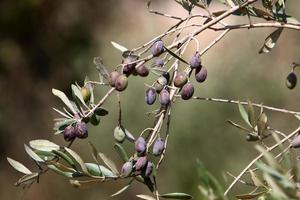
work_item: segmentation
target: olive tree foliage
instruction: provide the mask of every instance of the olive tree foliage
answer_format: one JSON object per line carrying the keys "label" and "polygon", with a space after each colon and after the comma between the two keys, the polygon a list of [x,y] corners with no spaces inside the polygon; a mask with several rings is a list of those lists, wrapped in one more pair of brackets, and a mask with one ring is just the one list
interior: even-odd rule
{"label": "olive tree foliage", "polygon": [[[249,192],[245,194],[230,194],[239,199],[300,199],[299,181],[300,169],[296,159],[289,155],[293,148],[300,147],[299,125],[290,133],[284,133],[269,126],[266,111],[283,113],[295,116],[295,120],[300,120],[300,112],[273,107],[252,102],[200,97],[193,96],[194,90],[198,88],[192,84],[190,80],[194,79],[200,84],[206,80],[208,71],[200,58],[215,45],[222,40],[225,35],[237,29],[247,29],[268,28],[273,31],[267,36],[257,53],[266,54],[272,50],[284,29],[300,30],[300,22],[286,13],[285,6],[289,3],[285,0],[175,0],[174,3],[188,12],[185,18],[160,12],[152,9],[151,1],[147,2],[148,12],[177,21],[164,32],[154,37],[149,41],[133,49],[129,49],[115,42],[110,43],[122,53],[122,63],[115,67],[113,71],[108,71],[100,57],[94,58],[94,63],[99,74],[99,80],[90,80],[86,78],[82,87],[76,83],[71,85],[72,91],[72,97],[68,97],[61,91],[53,88],[51,92],[65,104],[60,108],[53,108],[59,116],[54,125],[54,134],[58,137],[64,137],[68,145],[56,144],[48,140],[33,140],[24,145],[26,152],[38,167],[38,171],[32,171],[19,162],[10,158],[6,158],[13,168],[24,174],[14,185],[28,187],[35,182],[39,182],[39,177],[51,170],[62,176],[67,177],[73,186],[78,187],[95,183],[123,179],[128,180],[128,184],[110,196],[120,195],[128,189],[134,181],[147,186],[153,195],[136,194],[139,198],[148,200],[165,198],[180,199],[191,199],[192,195],[180,192],[165,193],[157,187],[156,180],[160,178],[157,173],[167,153],[169,135],[170,119],[172,112],[172,107],[176,106],[177,101],[197,100],[236,104],[245,123],[241,125],[231,121],[227,121],[235,127],[246,133],[246,141],[256,143],[255,148],[259,151],[259,155],[254,159],[237,175],[228,174],[233,178],[233,182],[224,189],[219,183],[200,162],[198,167],[199,175],[199,191],[204,199],[212,200],[217,199],[228,199],[232,188],[238,184],[248,185]],[[113,93],[117,94],[119,104],[118,108],[119,116],[113,135],[115,139],[114,149],[119,155],[124,164],[120,166],[116,166],[115,162],[103,153],[98,151],[91,141],[89,144],[93,163],[86,163],[79,153],[72,150],[71,146],[76,139],[84,139],[88,137],[88,124],[97,126],[101,118],[106,116],[110,112],[103,107]],[[140,76],[146,78],[145,103],[151,105],[158,101],[160,106],[149,114],[153,119],[153,127],[147,127],[138,134],[132,134],[122,123],[122,113],[120,97],[125,89],[131,89],[130,82],[131,76]],[[221,33],[207,46],[200,49],[199,42],[197,36],[208,30],[212,30]],[[291,60],[291,71],[286,80],[287,88],[292,89],[296,86],[297,78],[295,70],[299,65]],[[240,24],[230,24],[224,21],[232,16],[246,17],[248,23]],[[183,56],[192,43],[197,45],[189,60],[184,60]],[[100,97],[94,96],[94,90],[98,87],[107,88],[107,93]],[[122,146],[124,141],[131,143],[135,151],[132,155],[128,155],[128,150]],[[211,3],[218,4],[223,4],[224,10],[211,10]],[[148,83],[146,77],[149,75],[157,77],[156,82]],[[272,145],[264,143],[267,138],[273,141]],[[199,19],[196,24],[192,19]]]}

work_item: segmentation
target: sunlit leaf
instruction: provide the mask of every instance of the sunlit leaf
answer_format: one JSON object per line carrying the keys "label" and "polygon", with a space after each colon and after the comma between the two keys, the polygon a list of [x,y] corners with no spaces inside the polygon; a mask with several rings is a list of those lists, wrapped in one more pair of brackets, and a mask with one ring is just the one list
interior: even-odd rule
{"label": "sunlit leaf", "polygon": [[251,127],[252,127],[251,122],[250,124],[248,114],[244,107],[240,102],[238,105],[238,106],[240,114],[244,121]]}
{"label": "sunlit leaf", "polygon": [[100,153],[98,154],[103,161],[110,169],[115,175],[119,175],[119,173],[116,166],[114,162],[104,154],[102,153]]}
{"label": "sunlit leaf", "polygon": [[125,47],[113,41],[111,41],[111,44],[118,50],[122,52],[128,51],[129,50]]}
{"label": "sunlit leaf", "polygon": [[58,150],[61,148],[56,144],[47,140],[39,139],[37,140],[33,140],[29,142],[30,147],[34,149],[42,151],[46,151],[51,152],[53,150]]}
{"label": "sunlit leaf", "polygon": [[19,162],[8,157],[7,158],[7,159],[10,165],[16,170],[24,174],[28,174],[26,175],[32,174],[32,173],[29,169]]}
{"label": "sunlit leaf", "polygon": [[44,162],[44,160],[39,157],[34,151],[25,144],[24,143],[24,147],[27,154],[34,160],[38,162]]}
{"label": "sunlit leaf", "polygon": [[164,198],[173,199],[190,199],[194,198],[190,195],[185,193],[181,193],[175,192],[177,193],[168,193],[160,195],[160,197]]}
{"label": "sunlit leaf", "polygon": [[58,174],[66,177],[70,178],[74,177],[71,175],[74,173],[70,172],[66,172],[59,169],[54,165],[48,165],[48,168],[52,170],[53,171]]}
{"label": "sunlit leaf", "polygon": [[15,184],[15,186],[25,185],[29,185],[36,181],[38,179],[39,175],[39,173],[33,172],[35,173],[27,174],[25,175],[18,180]]}
{"label": "sunlit leaf", "polygon": [[157,199],[153,197],[148,195],[142,194],[140,194],[135,196],[139,197],[137,198],[148,200],[155,200]]}
{"label": "sunlit leaf", "polygon": [[94,163],[85,163],[86,166],[89,173],[94,176],[98,176],[103,177],[101,176],[110,177],[117,177],[112,171],[101,165],[98,165]]}
{"label": "sunlit leaf", "polygon": [[257,123],[257,130],[259,135],[263,135],[264,132],[267,128],[267,116],[263,111],[259,117]]}
{"label": "sunlit leaf", "polygon": [[76,112],[73,106],[68,98],[63,92],[53,88],[52,91],[53,94],[61,99],[68,108],[75,114]]}
{"label": "sunlit leaf", "polygon": [[283,28],[278,28],[267,37],[262,48],[260,49],[259,53],[268,53],[275,47],[276,43],[280,36],[282,32]]}
{"label": "sunlit leaf", "polygon": [[250,194],[244,194],[236,195],[236,198],[239,199],[253,199],[258,197],[266,193],[266,191],[264,191],[262,192]]}
{"label": "sunlit leaf", "polygon": [[130,179],[132,180],[128,183],[130,184],[128,184],[110,196],[112,197],[116,196],[122,193],[127,190],[130,186],[132,182],[134,179]]}
{"label": "sunlit leaf", "polygon": [[84,100],[81,92],[78,88],[78,87],[73,84],[72,83],[71,87],[73,94],[79,99],[81,103],[87,107],[87,106]]}
{"label": "sunlit leaf", "polygon": [[65,149],[74,159],[80,166],[83,171],[84,172],[88,174],[89,174],[86,166],[84,163],[84,162],[80,156],[74,151],[73,150],[66,147],[65,148]]}
{"label": "sunlit leaf", "polygon": [[76,169],[75,163],[74,162],[68,155],[61,151],[53,150],[52,152],[56,155],[58,156],[67,162],[72,168]]}

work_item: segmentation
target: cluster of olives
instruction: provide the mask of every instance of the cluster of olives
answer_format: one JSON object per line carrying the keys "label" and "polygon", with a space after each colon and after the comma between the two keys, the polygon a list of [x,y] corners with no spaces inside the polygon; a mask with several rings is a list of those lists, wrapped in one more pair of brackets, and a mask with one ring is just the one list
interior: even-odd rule
{"label": "cluster of olives", "polygon": [[77,137],[78,138],[83,139],[88,137],[88,131],[87,124],[85,122],[79,121],[74,124],[72,124],[66,127],[63,132],[64,139],[67,141],[69,141],[73,140]]}
{"label": "cluster of olives", "polygon": [[[129,161],[125,162],[122,167],[121,172],[121,173],[123,177],[127,177],[131,175],[138,176],[136,175],[141,175],[144,177],[148,177],[152,174],[154,166],[153,162],[149,161],[147,155],[147,144],[144,138],[140,137],[135,140],[135,155],[130,158]],[[160,138],[158,138],[155,142],[153,146],[152,154],[155,156],[159,156],[163,153],[164,149],[164,140]]]}

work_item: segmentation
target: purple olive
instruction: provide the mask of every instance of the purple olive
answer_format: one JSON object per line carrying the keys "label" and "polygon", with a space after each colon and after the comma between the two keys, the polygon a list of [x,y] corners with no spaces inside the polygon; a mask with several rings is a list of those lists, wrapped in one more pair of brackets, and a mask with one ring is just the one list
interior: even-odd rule
{"label": "purple olive", "polygon": [[138,67],[137,66],[136,71],[137,75],[141,76],[142,77],[147,77],[149,74],[149,69],[144,65],[142,65]]}
{"label": "purple olive", "polygon": [[133,167],[132,162],[128,162],[124,163],[122,167],[121,172],[122,177],[128,177],[131,173],[133,169]]}
{"label": "purple olive", "polygon": [[144,157],[139,157],[136,162],[135,165],[135,169],[136,171],[140,171],[144,169],[147,165],[147,163],[148,161],[146,156],[142,156]]}
{"label": "purple olive", "polygon": [[163,106],[167,106],[170,102],[170,96],[169,92],[165,89],[161,90],[159,97],[160,104]]}
{"label": "purple olive", "polygon": [[70,141],[74,139],[75,139],[76,135],[75,132],[75,128],[71,125],[70,125],[66,127],[63,132],[64,137],[65,141]]}
{"label": "purple olive", "polygon": [[163,67],[164,63],[164,60],[160,58],[157,58],[155,61],[155,65],[159,67]]}
{"label": "purple olive", "polygon": [[189,63],[192,69],[202,68],[201,67],[201,61],[200,54],[197,52],[190,58]]}
{"label": "purple olive", "polygon": [[145,96],[145,101],[148,105],[152,105],[156,100],[156,91],[153,87],[149,87],[146,91]]}
{"label": "purple olive", "polygon": [[181,94],[182,99],[187,100],[189,99],[193,96],[194,92],[194,88],[192,84],[190,83],[188,83],[184,85],[182,89]]}
{"label": "purple olive", "polygon": [[158,40],[155,42],[154,43],[151,48],[151,51],[152,55],[156,57],[163,53],[164,49],[164,45],[163,41],[159,40]]}
{"label": "purple olive", "polygon": [[115,87],[115,82],[117,78],[120,74],[116,71],[113,71],[109,74],[108,81],[110,85],[110,86]]}
{"label": "purple olive", "polygon": [[83,122],[79,121],[81,122],[77,122],[75,126],[75,132],[77,137],[83,139],[88,137],[88,131],[87,124]]}
{"label": "purple olive", "polygon": [[152,162],[148,161],[145,171],[145,177],[149,177],[152,173],[154,166],[154,164]]}
{"label": "purple olive", "polygon": [[163,153],[165,146],[164,140],[162,138],[158,138],[155,142],[153,146],[153,155],[158,156],[159,156]]}
{"label": "purple olive", "polygon": [[128,76],[134,72],[135,70],[136,63],[131,63],[138,60],[138,56],[134,55],[129,55],[123,59],[122,64],[124,64],[123,71],[123,73],[127,75]]}
{"label": "purple olive", "polygon": [[143,155],[146,151],[147,145],[145,139],[143,137],[139,137],[135,142],[135,149],[138,154],[139,155]]}
{"label": "purple olive", "polygon": [[127,88],[128,82],[127,77],[125,75],[122,75],[118,76],[115,82],[115,89],[118,91],[123,91]]}
{"label": "purple olive", "polygon": [[195,74],[195,78],[197,82],[201,82],[200,83],[205,81],[207,77],[207,69],[204,67],[199,68],[201,69],[196,69]]}
{"label": "purple olive", "polygon": [[174,84],[175,86],[180,88],[184,86],[187,82],[188,81],[187,74],[184,72],[181,72],[177,73],[177,74],[174,80]]}
{"label": "purple olive", "polygon": [[299,148],[300,146],[300,135],[298,135],[293,139],[292,143],[292,147],[295,148]]}

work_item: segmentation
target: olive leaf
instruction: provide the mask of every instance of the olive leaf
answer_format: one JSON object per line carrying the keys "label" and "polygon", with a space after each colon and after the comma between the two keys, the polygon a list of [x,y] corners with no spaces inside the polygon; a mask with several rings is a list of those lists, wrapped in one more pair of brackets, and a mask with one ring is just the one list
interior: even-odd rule
{"label": "olive leaf", "polygon": [[283,28],[279,28],[277,29],[273,32],[266,38],[263,46],[260,50],[259,52],[260,54],[263,53],[268,53],[275,47],[276,43],[280,36],[282,32]]}
{"label": "olive leaf", "polygon": [[253,199],[258,197],[266,193],[268,191],[263,191],[261,192],[249,194],[242,194],[236,195],[237,200],[238,199],[243,199],[241,200],[246,199]]}
{"label": "olive leaf", "polygon": [[124,52],[129,50],[125,47],[113,41],[111,41],[111,43],[115,48],[123,53]]}
{"label": "olive leaf", "polygon": [[137,198],[148,200],[155,200],[157,199],[153,197],[148,195],[142,194],[140,194],[135,196],[139,197]]}
{"label": "olive leaf", "polygon": [[106,79],[108,79],[109,75],[107,68],[103,65],[102,59],[99,57],[94,57],[94,60],[93,61],[96,66],[96,68],[99,72],[101,76],[102,76]]}
{"label": "olive leaf", "polygon": [[185,193],[180,193],[176,192],[174,193],[168,193],[160,195],[159,196],[163,198],[172,199],[190,199],[194,198],[190,195]]}
{"label": "olive leaf", "polygon": [[42,151],[51,152],[53,150],[58,150],[61,148],[56,144],[47,140],[39,139],[37,140],[33,140],[29,142],[29,146],[34,149]]}
{"label": "olive leaf", "polygon": [[61,151],[53,150],[52,152],[56,155],[58,156],[67,162],[72,168],[76,169],[75,163],[74,162],[68,155]]}
{"label": "olive leaf", "polygon": [[122,193],[128,189],[131,185],[131,183],[132,183],[134,179],[131,179],[129,183],[125,186],[110,196],[112,197],[116,196]]}
{"label": "olive leaf", "polygon": [[48,165],[48,168],[58,174],[64,176],[68,178],[72,178],[73,177],[73,173],[71,172],[63,171],[59,169],[59,168],[54,165]]}
{"label": "olive leaf", "polygon": [[257,127],[258,135],[263,135],[264,132],[267,128],[267,116],[264,112],[262,113],[261,113],[258,119],[257,123]]}
{"label": "olive leaf", "polygon": [[85,164],[84,163],[84,162],[80,156],[74,151],[66,147],[64,149],[69,153],[80,166],[84,173],[89,174],[89,173]]}
{"label": "olive leaf", "polygon": [[184,63],[189,65],[189,63],[188,62],[184,60],[180,57],[174,53],[166,47],[164,45],[165,50],[172,55],[172,56],[181,61]]}
{"label": "olive leaf", "polygon": [[66,95],[61,91],[53,88],[52,91],[53,94],[61,99],[64,103],[73,113],[74,115],[76,112],[72,104]]}
{"label": "olive leaf", "polygon": [[71,87],[72,91],[76,98],[77,97],[80,101],[81,103],[87,107],[88,107],[85,102],[83,98],[82,94],[78,87],[76,85],[72,84]]}
{"label": "olive leaf", "polygon": [[28,174],[26,175],[32,174],[32,173],[29,169],[19,162],[8,157],[7,156],[7,160],[12,167],[16,170],[24,174]]}
{"label": "olive leaf", "polygon": [[121,144],[117,143],[115,143],[114,148],[120,157],[124,162],[126,162],[130,159],[129,158],[125,150]]}
{"label": "olive leaf", "polygon": [[238,105],[239,111],[241,116],[246,123],[251,127],[252,127],[251,123],[249,121],[248,113],[242,104],[239,102]]}
{"label": "olive leaf", "polygon": [[34,160],[38,162],[44,162],[44,160],[39,157],[34,151],[25,144],[24,143],[24,147],[27,154]]}
{"label": "olive leaf", "polygon": [[102,153],[98,153],[98,154],[103,161],[106,165],[107,167],[111,169],[111,170],[115,175],[119,175],[119,173],[115,164],[115,163],[104,154]]}
{"label": "olive leaf", "polygon": [[18,180],[15,184],[15,186],[25,185],[29,185],[31,184],[38,179],[39,175],[39,173],[35,172],[34,173],[28,174],[25,175]]}
{"label": "olive leaf", "polygon": [[85,163],[85,165],[89,173],[94,176],[101,176],[99,177],[103,176],[108,177],[115,178],[117,177],[112,171],[101,165],[100,165],[93,163]]}

